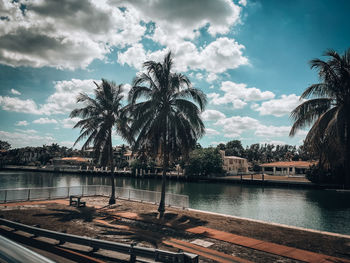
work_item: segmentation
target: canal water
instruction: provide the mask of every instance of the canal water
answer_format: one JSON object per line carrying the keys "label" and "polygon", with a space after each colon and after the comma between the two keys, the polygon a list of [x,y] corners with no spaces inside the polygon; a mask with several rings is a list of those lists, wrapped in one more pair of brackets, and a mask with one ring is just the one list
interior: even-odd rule
{"label": "canal water", "polygon": [[[303,189],[245,185],[221,183],[167,181],[167,192],[188,195],[191,208],[249,218],[301,227],[350,235],[350,193],[327,190]],[[0,188],[4,189],[9,188],[54,187],[89,185],[110,185],[109,177],[99,176],[68,174],[40,173],[16,171],[0,171]],[[155,191],[161,191],[161,181],[153,179],[140,179],[120,177],[116,181],[116,186]]]}

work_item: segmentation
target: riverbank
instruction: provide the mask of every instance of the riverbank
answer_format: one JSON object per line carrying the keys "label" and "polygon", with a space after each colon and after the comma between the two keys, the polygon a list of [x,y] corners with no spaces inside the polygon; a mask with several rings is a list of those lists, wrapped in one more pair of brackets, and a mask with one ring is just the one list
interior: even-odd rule
{"label": "riverbank", "polygon": [[[256,174],[250,174],[234,176],[199,177],[187,177],[174,172],[174,173],[167,173],[167,179],[172,180],[184,181],[199,182],[203,181],[217,183],[243,184],[252,185],[259,185],[274,186],[302,188],[318,189],[341,188],[341,186],[329,185],[318,185],[311,182],[304,177],[280,176]],[[90,170],[68,169],[57,169],[50,167],[22,166],[12,165],[3,166],[2,170],[22,171],[41,172],[47,172],[65,174],[74,174],[98,176],[108,176],[110,172],[102,170],[94,171]],[[143,175],[139,174],[133,174],[128,170],[119,170],[114,173],[118,177],[150,178],[161,179],[161,173],[153,173],[145,172]]]}
{"label": "riverbank", "polygon": [[[116,206],[106,206],[109,198],[97,197],[85,198],[88,207],[79,209],[68,206],[68,200],[59,200],[36,202],[6,204],[0,206],[0,215],[7,219],[31,225],[39,224],[43,228],[64,232],[92,237],[114,241],[129,243],[137,242],[140,246],[153,247],[176,251],[176,249],[165,244],[172,238],[190,243],[192,242],[206,244],[212,244],[207,248],[229,255],[233,254],[238,257],[255,262],[300,262],[295,259],[264,251],[262,244],[258,246],[237,244],[239,239],[233,239],[236,243],[220,240],[224,238],[223,231],[228,236],[243,237],[252,243],[252,239],[270,244],[282,245],[281,249],[287,247],[296,249],[294,254],[300,250],[324,254],[335,257],[350,259],[350,236],[334,234],[329,234],[317,231],[266,223],[237,217],[227,216],[195,210],[185,210],[173,208],[167,208],[166,213],[163,219],[157,219],[157,206],[152,204],[118,200]],[[212,231],[219,231],[219,239],[214,234],[206,236],[205,232]],[[207,229],[204,233],[198,234],[192,229]],[[209,259],[201,258],[202,262],[214,262]]]}

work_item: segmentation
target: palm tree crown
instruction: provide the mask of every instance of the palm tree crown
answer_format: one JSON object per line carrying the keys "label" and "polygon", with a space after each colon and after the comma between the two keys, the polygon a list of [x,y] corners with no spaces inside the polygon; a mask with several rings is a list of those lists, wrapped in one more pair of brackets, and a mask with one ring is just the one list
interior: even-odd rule
{"label": "palm tree crown", "polygon": [[329,50],[324,54],[330,57],[328,61],[317,59],[310,61],[311,67],[318,70],[321,82],[310,86],[301,94],[301,99],[308,99],[293,110],[290,117],[295,121],[290,132],[291,137],[295,134],[298,129],[311,125],[312,126],[306,138],[305,142],[320,151],[325,147],[329,148],[336,147],[342,152],[345,163],[349,163],[350,159],[350,66],[350,47],[342,56],[333,50]]}
{"label": "palm tree crown", "polygon": [[[154,61],[148,61],[144,63],[146,71],[135,78],[128,97],[130,110],[133,121],[131,125],[132,134],[135,139],[134,144],[134,149],[147,149],[148,152],[153,153],[162,154],[163,158],[163,183],[165,180],[165,173],[169,162],[169,158],[174,158],[180,153],[185,154],[196,145],[196,141],[204,134],[204,125],[200,117],[200,113],[204,110],[206,103],[206,95],[197,89],[192,87],[190,81],[184,74],[170,72],[173,64],[170,51],[165,57],[163,63],[159,63]],[[159,212],[164,212],[164,208],[161,200]],[[162,196],[165,191],[162,186]]]}

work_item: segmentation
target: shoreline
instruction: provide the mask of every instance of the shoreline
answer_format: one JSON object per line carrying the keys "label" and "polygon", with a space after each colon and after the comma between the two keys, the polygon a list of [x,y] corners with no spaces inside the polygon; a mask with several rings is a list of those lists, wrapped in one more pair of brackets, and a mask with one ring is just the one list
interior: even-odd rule
{"label": "shoreline", "polygon": [[[321,185],[310,182],[287,180],[265,179],[265,180],[253,178],[243,178],[241,179],[239,175],[235,178],[231,176],[213,177],[189,177],[181,176],[174,174],[168,174],[166,179],[179,181],[200,182],[225,183],[236,184],[252,185],[269,186],[275,186],[287,188],[321,189],[335,189],[344,190],[340,185]],[[58,169],[44,168],[29,166],[5,165],[0,170],[7,171],[5,170],[15,171],[44,172],[66,174],[91,175],[94,176],[108,176],[109,172],[105,171],[84,171],[73,169],[66,169],[62,170]],[[152,173],[150,174],[138,175],[134,175],[129,171],[119,171],[115,173],[116,177],[126,177],[144,179],[152,178],[153,179],[161,179],[161,175]],[[262,175],[260,174],[254,174],[257,175]]]}

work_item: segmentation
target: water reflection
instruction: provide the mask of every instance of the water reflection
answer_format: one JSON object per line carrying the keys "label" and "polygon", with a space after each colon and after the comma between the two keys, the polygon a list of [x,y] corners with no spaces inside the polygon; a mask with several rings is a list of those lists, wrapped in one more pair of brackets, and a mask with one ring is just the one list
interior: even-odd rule
{"label": "water reflection", "polygon": [[[272,187],[262,187],[246,185],[198,182],[187,182],[167,181],[167,191],[172,193],[188,195],[190,200],[190,207],[192,208],[250,218],[279,223],[339,233],[350,234],[350,194],[343,192],[300,189],[292,189]],[[109,177],[103,176],[89,176],[85,175],[21,172],[16,172],[2,171],[0,174],[0,188],[50,187],[51,186],[58,187],[88,185],[110,185],[111,181]],[[140,179],[119,177],[116,181],[117,187],[141,189],[155,191],[161,191],[161,181],[146,178]]]}

